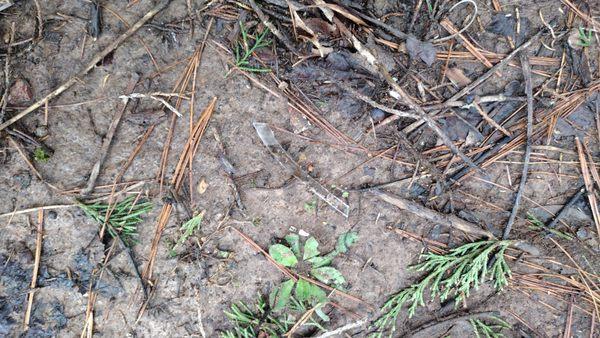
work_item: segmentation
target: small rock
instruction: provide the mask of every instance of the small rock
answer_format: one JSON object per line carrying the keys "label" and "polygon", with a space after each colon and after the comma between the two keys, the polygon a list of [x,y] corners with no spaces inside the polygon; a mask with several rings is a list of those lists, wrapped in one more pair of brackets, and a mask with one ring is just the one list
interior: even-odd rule
{"label": "small rock", "polygon": [[20,78],[15,81],[11,87],[9,91],[8,99],[8,103],[11,104],[26,103],[31,101],[33,97],[33,93],[29,84],[26,80]]}
{"label": "small rock", "polygon": [[48,135],[48,127],[44,125],[41,125],[36,128],[34,134],[35,132],[36,137],[40,138],[44,137]]}
{"label": "small rock", "polygon": [[588,230],[583,227],[582,227],[578,229],[576,233],[578,238],[581,239],[586,239],[588,236]]}
{"label": "small rock", "polygon": [[31,175],[27,172],[20,172],[14,176],[14,180],[21,190],[26,189],[30,186],[31,182]]}
{"label": "small rock", "polygon": [[383,120],[386,116],[386,114],[383,110],[376,108],[372,110],[371,109],[370,115],[374,122],[378,122]]}

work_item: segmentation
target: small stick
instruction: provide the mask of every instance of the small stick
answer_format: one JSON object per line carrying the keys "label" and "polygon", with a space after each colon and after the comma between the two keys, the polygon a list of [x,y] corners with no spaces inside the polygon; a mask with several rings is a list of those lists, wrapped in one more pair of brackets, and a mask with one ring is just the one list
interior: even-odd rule
{"label": "small stick", "polygon": [[[110,149],[112,142],[112,140],[120,123],[122,117],[127,108],[129,101],[127,98],[122,107],[115,115],[109,127],[100,150],[100,156],[92,168],[86,187],[81,190],[81,196],[88,196],[93,190],[97,179],[100,173],[100,169],[106,158]],[[134,79],[127,89],[127,92],[131,92],[138,82],[139,78],[138,74],[134,74]]]}
{"label": "small stick", "polygon": [[524,158],[524,163],[520,182],[511,214],[503,233],[503,239],[507,239],[509,235],[517,215],[520,204],[525,187],[528,173],[529,164],[531,153],[531,146],[533,130],[533,101],[531,69],[527,55],[522,52],[520,59],[525,80],[525,89],[527,97],[527,115],[526,146]]}
{"label": "small stick", "polygon": [[12,52],[12,46],[14,38],[15,32],[15,24],[14,21],[11,25],[11,29],[9,39],[9,44],[7,49],[7,53],[5,59],[4,72],[5,82],[4,80],[5,89],[0,101],[1,110],[0,111],[0,123],[3,122],[8,102],[8,96],[10,88],[10,75],[11,71],[10,66],[10,59]]}
{"label": "small stick", "polygon": [[439,224],[460,230],[466,233],[479,237],[495,238],[495,236],[489,231],[481,229],[476,225],[451,214],[446,215],[422,206],[418,204],[391,194],[380,191],[372,191],[378,198],[403,210],[405,210],[418,216]]}
{"label": "small stick", "polygon": [[48,94],[8,120],[0,125],[0,131],[11,125],[25,116],[38,109],[48,101],[58,96],[76,83],[88,73],[95,68],[97,63],[122,44],[127,39],[131,36],[148,21],[167,6],[170,2],[170,0],[161,0],[158,4],[147,13],[133,25],[111,43],[95,55],[85,67],[74,76]]}
{"label": "small stick", "polygon": [[34,264],[30,286],[30,290],[28,294],[27,306],[25,314],[24,325],[23,329],[26,331],[29,329],[29,325],[32,307],[35,290],[37,283],[38,272],[40,266],[42,246],[43,234],[43,228],[44,214],[43,210],[38,210],[38,220],[36,242],[35,256],[34,260]]}
{"label": "small stick", "polygon": [[559,212],[552,221],[548,224],[547,228],[555,228],[558,223],[566,214],[569,209],[576,204],[586,191],[585,186],[583,183],[578,189],[576,193],[571,196],[567,203],[563,206]]}
{"label": "small stick", "polygon": [[318,338],[326,338],[331,337],[338,336],[347,331],[363,326],[367,321],[366,319],[361,319],[361,320],[342,326],[334,330],[325,332],[317,337]]}

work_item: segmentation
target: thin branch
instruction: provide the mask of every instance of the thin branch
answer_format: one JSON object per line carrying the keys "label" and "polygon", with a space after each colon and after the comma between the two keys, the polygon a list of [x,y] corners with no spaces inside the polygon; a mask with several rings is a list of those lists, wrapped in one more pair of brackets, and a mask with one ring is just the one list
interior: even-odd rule
{"label": "thin branch", "polygon": [[509,235],[517,215],[520,204],[525,187],[528,173],[529,164],[531,153],[531,146],[533,130],[533,101],[531,69],[527,55],[522,52],[520,59],[525,80],[525,89],[527,97],[527,119],[526,142],[526,146],[524,158],[524,163],[520,182],[511,214],[503,233],[503,239],[507,239]]}

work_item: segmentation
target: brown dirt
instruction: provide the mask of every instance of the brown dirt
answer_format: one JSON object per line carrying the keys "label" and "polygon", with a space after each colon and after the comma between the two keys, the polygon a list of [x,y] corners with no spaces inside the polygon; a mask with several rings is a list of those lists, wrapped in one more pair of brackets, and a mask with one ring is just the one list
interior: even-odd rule
{"label": "brown dirt", "polygon": [[[416,273],[407,269],[425,248],[419,243],[401,238],[392,228],[401,228],[455,246],[467,237],[386,204],[356,188],[408,177],[389,190],[420,201],[433,209],[456,214],[500,234],[513,206],[514,193],[471,178],[440,200],[427,200],[433,183],[428,177],[411,180],[416,163],[402,147],[396,156],[405,166],[378,157],[362,165],[378,151],[396,145],[396,131],[409,123],[402,121],[377,129],[377,135],[365,133],[370,127],[369,107],[335,87],[336,80],[376,86],[369,94],[395,105],[387,96],[387,86],[364,69],[337,70],[332,59],[311,58],[292,69],[287,51],[279,47],[277,75],[301,88],[335,127],[372,150],[370,154],[351,153],[329,145],[338,142],[312,124],[301,134],[276,130],[276,136],[294,158],[324,185],[349,190],[350,218],[345,218],[320,201],[314,211],[304,207],[315,198],[300,181],[292,179],[269,154],[255,132],[251,122],[262,122],[291,131],[304,121],[283,97],[277,98],[236,72],[228,76],[227,56],[215,42],[228,45],[227,36],[236,22],[217,18],[198,71],[195,111],[199,112],[216,96],[217,106],[193,163],[193,174],[182,195],[192,195],[192,200],[178,204],[163,234],[156,259],[152,295],[140,318],[141,296],[140,285],[125,251],[116,251],[95,287],[99,294],[94,309],[94,332],[99,336],[199,336],[202,329],[210,338],[231,327],[223,312],[235,301],[252,302],[258,293],[266,294],[285,277],[228,226],[237,227],[264,249],[296,228],[316,237],[324,248],[333,249],[337,236],[351,229],[358,232],[359,240],[349,253],[333,263],[348,279],[347,292],[364,300],[362,304],[335,297],[344,310],[328,309],[333,321],[326,324],[329,330],[369,315],[369,306],[380,307],[388,296],[415,281]],[[156,70],[140,39],[145,43],[161,68],[189,57],[203,38],[210,16],[201,13],[191,36],[185,1],[175,1],[152,21],[158,24],[176,22],[177,33],[162,32],[147,25],[115,51],[111,61],[97,67],[80,82],[49,103],[47,133],[41,142],[52,151],[48,162],[33,161],[46,182],[65,190],[84,187],[113,115],[135,72],[142,78],[135,92],[169,92],[185,67],[185,62],[152,77]],[[36,213],[0,218],[0,336],[77,336],[82,333],[92,273],[103,264],[108,246],[98,238],[98,226],[75,206],[46,212],[41,265],[29,332],[21,332],[34,257]],[[103,33],[95,42],[85,31],[88,5],[78,1],[40,1],[44,20],[44,39],[17,49],[12,61],[12,79],[26,79],[36,101],[74,74],[88,59],[127,28],[109,11],[103,10]],[[561,134],[556,134],[550,145],[562,151],[537,146],[525,195],[537,204],[524,200],[513,236],[529,240],[542,249],[544,255],[553,255],[566,264],[566,259],[541,233],[528,229],[523,218],[529,210],[545,221],[549,216],[539,205],[555,213],[574,191],[581,173],[571,133],[586,133],[594,156],[599,156],[592,97],[569,120]],[[156,128],[123,178],[123,182],[144,181],[139,191],[155,205],[138,229],[140,235],[132,254],[140,271],[146,265],[163,199],[155,180],[171,116],[155,101],[141,100],[126,111],[96,185],[111,184],[149,124],[156,123]],[[469,305],[480,304],[477,311],[512,311],[530,326],[530,330],[511,316],[504,317],[514,327],[504,332],[506,336],[560,336],[564,329],[568,304],[541,293],[526,295],[514,286],[487,300],[492,291],[484,288],[469,299]],[[72,197],[54,191],[35,176],[4,135],[0,147],[0,214],[38,206],[74,203]],[[599,243],[586,202],[564,218],[573,232],[583,228],[589,234],[575,241],[562,243],[581,262],[584,256],[597,272]],[[439,60],[431,67],[413,61],[405,54],[377,46],[397,67],[394,73],[416,98],[418,93],[410,74],[437,83],[443,62]],[[35,35],[35,3],[21,1],[2,13],[1,31],[6,34],[10,22],[16,22],[16,41]],[[515,151],[486,169],[489,181],[516,190],[521,169],[522,152]],[[179,226],[190,217],[183,203],[194,212],[207,212],[201,228],[172,258],[169,248],[180,235]],[[246,210],[240,213],[219,159],[220,149],[213,136],[216,131],[222,137]],[[546,8],[558,8],[560,1],[520,2],[521,14],[532,20],[532,33],[542,27],[537,12],[541,8],[549,21],[561,13]],[[171,176],[188,135],[190,117],[178,118],[167,167],[167,178]],[[438,301],[428,302],[412,319],[400,316],[398,333],[434,320],[441,313]],[[523,81],[520,68],[508,68],[477,90],[477,95],[499,93],[510,80]],[[130,24],[153,6],[152,2],[143,0],[128,8],[125,2],[106,4]],[[465,337],[474,334],[466,321],[455,325],[422,332],[420,337],[447,336]],[[511,49],[494,34],[472,29],[472,35],[488,50],[501,53]],[[368,7],[376,16],[414,8],[409,2],[376,1]],[[11,127],[33,134],[45,123],[43,110],[32,113]],[[437,139],[428,129],[421,129],[410,138],[421,152],[438,144]],[[589,335],[590,315],[575,310],[572,328],[575,338]],[[473,80],[486,70],[479,62],[451,61]],[[466,137],[465,127],[448,117],[446,127],[460,139]],[[478,1],[481,21],[488,24],[492,13],[489,2]],[[9,115],[26,107],[28,102],[9,104]],[[209,184],[205,193],[196,192],[201,179]],[[60,12],[72,16],[67,23],[55,14]],[[414,31],[424,30],[427,23],[418,21]],[[218,256],[221,251],[231,252],[226,260]],[[453,22],[461,22],[462,14],[453,14]],[[367,331],[356,331],[354,337],[366,336]],[[339,48],[355,59],[350,48]],[[534,76],[535,87],[545,78]],[[27,154],[33,154],[34,146],[26,146]],[[393,19],[405,24],[410,17]],[[597,75],[597,57],[591,59]],[[190,111],[186,100],[180,110]],[[535,67],[553,73],[555,68]],[[448,152],[429,154],[431,159]]]}

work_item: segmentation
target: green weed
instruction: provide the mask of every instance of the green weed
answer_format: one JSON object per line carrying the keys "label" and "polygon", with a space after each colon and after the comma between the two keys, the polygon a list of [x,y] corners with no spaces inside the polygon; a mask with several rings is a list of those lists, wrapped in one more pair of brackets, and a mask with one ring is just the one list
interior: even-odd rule
{"label": "green weed", "polygon": [[271,41],[265,39],[270,31],[266,28],[254,38],[250,36],[244,27],[243,23],[239,22],[241,37],[242,35],[242,41],[237,43],[234,50],[235,58],[235,66],[239,69],[250,72],[270,72],[271,70],[267,68],[255,67],[250,65],[250,58],[255,51],[259,49],[270,45]]}
{"label": "green weed", "polygon": [[510,327],[512,326],[500,318],[496,317],[492,317],[489,322],[496,322],[491,324],[479,319],[475,318],[473,319],[469,319],[469,321],[477,338],[485,337],[486,338],[499,338],[505,336],[500,332],[504,329],[512,328]]}

